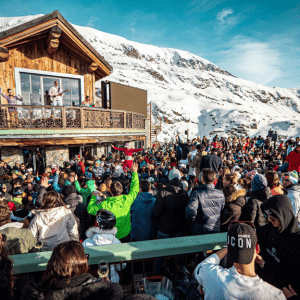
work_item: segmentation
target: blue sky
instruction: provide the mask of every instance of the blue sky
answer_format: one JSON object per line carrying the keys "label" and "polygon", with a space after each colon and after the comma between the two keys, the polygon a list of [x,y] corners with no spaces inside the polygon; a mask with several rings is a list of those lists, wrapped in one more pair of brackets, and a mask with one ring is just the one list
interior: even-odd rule
{"label": "blue sky", "polygon": [[7,17],[40,14],[46,14],[58,9],[68,21],[74,24],[92,27],[102,31],[122,36],[130,40],[162,47],[169,47],[189,51],[214,63],[238,77],[271,86],[291,88],[300,88],[300,2],[288,0],[282,1],[263,0],[259,1],[231,0],[192,0],[188,1],[172,0],[154,0],[150,1],[136,0],[95,1],[75,0],[68,2],[64,2],[56,0],[48,1],[41,0],[37,1],[33,0],[24,1],[12,0],[1,7],[0,17]]}

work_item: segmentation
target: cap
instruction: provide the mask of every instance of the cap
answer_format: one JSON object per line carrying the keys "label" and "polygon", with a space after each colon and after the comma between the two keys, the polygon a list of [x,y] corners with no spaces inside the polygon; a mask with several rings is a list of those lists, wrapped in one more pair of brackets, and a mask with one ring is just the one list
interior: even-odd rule
{"label": "cap", "polygon": [[256,250],[256,233],[254,228],[247,224],[243,223],[238,223],[229,227],[227,238],[228,246],[228,260],[232,263],[249,264],[252,262],[255,250]]}

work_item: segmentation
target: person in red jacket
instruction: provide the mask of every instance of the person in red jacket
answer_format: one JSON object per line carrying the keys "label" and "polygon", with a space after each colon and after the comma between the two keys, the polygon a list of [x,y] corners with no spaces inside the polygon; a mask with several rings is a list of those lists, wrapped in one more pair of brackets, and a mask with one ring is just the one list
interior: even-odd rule
{"label": "person in red jacket", "polygon": [[289,164],[288,171],[297,171],[299,174],[300,170],[300,141],[298,141],[296,145],[296,148],[291,152],[289,154],[286,159]]}
{"label": "person in red jacket", "polygon": [[130,148],[130,147],[129,143],[126,143],[125,146],[125,148],[119,148],[115,147],[112,143],[112,148],[118,151],[123,151],[125,154],[125,159],[123,163],[123,169],[126,170],[126,168],[130,170],[132,166],[133,160],[132,156],[133,154],[134,153],[139,152],[143,150],[143,148],[138,149],[134,149]]}

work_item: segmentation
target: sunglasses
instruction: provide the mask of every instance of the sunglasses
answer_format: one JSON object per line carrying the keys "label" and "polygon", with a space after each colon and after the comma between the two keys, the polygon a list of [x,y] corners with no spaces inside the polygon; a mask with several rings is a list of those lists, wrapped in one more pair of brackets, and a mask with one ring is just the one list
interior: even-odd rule
{"label": "sunglasses", "polygon": [[237,224],[244,224],[248,225],[254,229],[255,229],[255,227],[254,223],[253,223],[250,221],[231,221],[229,227],[230,227]]}
{"label": "sunglasses", "polygon": [[284,179],[289,179],[290,177],[290,175],[286,174],[285,174],[281,177]]}

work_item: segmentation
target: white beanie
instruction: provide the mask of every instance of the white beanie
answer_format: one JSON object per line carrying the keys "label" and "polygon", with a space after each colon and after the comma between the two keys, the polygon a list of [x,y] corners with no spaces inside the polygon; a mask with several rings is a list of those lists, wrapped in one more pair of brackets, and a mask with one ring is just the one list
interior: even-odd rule
{"label": "white beanie", "polygon": [[175,178],[176,178],[180,179],[181,177],[180,171],[178,169],[174,168],[169,172],[169,176],[168,176],[170,181]]}
{"label": "white beanie", "polygon": [[188,188],[188,182],[184,180],[180,183],[182,183],[183,188]]}

